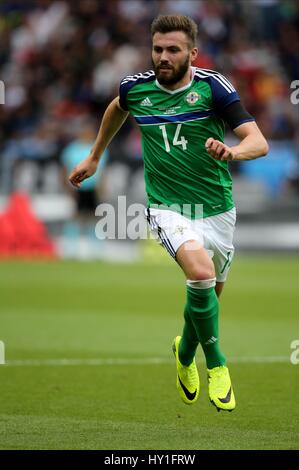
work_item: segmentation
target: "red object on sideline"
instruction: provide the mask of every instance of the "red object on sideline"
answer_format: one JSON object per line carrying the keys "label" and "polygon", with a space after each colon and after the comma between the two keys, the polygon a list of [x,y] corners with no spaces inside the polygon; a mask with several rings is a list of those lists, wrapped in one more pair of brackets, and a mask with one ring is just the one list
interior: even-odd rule
{"label": "red object on sideline", "polygon": [[0,215],[0,257],[13,257],[56,258],[57,256],[55,245],[48,235],[45,225],[37,218],[32,209],[29,197],[25,194],[21,193],[13,193],[10,198],[6,209],[4,213]]}

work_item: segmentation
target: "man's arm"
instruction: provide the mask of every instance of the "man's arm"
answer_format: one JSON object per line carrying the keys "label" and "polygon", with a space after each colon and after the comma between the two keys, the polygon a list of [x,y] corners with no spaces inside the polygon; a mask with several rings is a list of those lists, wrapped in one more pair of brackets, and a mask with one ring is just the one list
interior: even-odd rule
{"label": "man's arm", "polygon": [[119,97],[116,97],[109,105],[105,111],[95,143],[88,157],[75,167],[69,177],[69,181],[78,189],[81,185],[82,181],[91,176],[95,173],[101,156],[113,138],[125,121],[129,113],[121,108],[119,104]]}
{"label": "man's arm", "polygon": [[248,122],[240,125],[233,130],[234,132],[241,141],[237,146],[230,147],[219,141],[212,138],[207,139],[205,146],[208,153],[216,160],[229,160],[238,161],[251,160],[265,155],[269,152],[269,147],[267,142],[260,130],[255,122]]}

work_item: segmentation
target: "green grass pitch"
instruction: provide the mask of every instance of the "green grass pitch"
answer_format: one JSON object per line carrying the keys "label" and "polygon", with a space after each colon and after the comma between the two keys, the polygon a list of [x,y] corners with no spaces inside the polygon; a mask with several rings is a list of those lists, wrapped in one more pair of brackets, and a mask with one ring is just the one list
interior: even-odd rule
{"label": "green grass pitch", "polygon": [[7,365],[0,365],[0,449],[178,449],[299,449],[299,443],[299,365],[290,364],[291,342],[299,337],[298,300],[299,272],[299,257],[242,257],[237,255],[221,301],[221,342],[228,359],[238,406],[233,413],[218,413],[208,400],[205,368],[201,349],[197,355],[202,387],[198,403],[187,407],[180,400],[175,387],[175,368],[171,350],[172,338],[181,331],[184,296],[184,278],[172,260],[158,264],[143,263],[131,265],[69,262],[2,262],[0,266],[0,339],[5,343]]}

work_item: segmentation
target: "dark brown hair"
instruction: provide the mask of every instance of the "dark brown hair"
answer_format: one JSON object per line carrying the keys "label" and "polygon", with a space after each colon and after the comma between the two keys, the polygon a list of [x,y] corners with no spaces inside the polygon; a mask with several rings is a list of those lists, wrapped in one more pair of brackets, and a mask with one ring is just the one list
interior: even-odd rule
{"label": "dark brown hair", "polygon": [[162,33],[162,34],[175,31],[181,31],[185,33],[189,40],[191,48],[195,46],[198,32],[198,28],[196,24],[193,19],[187,16],[179,15],[160,15],[154,19],[151,25],[151,32],[152,38],[156,32]]}

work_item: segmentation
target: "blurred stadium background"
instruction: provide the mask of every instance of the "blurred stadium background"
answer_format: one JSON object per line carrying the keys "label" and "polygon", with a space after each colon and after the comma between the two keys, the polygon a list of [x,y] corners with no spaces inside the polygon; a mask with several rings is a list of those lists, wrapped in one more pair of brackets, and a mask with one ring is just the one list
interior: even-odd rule
{"label": "blurred stadium background", "polygon": [[[62,257],[103,258],[137,257],[136,244],[120,243],[91,243],[92,230],[85,229],[78,238],[77,215],[90,216],[94,227],[96,219],[88,201],[80,205],[75,194],[66,182],[66,176],[75,161],[87,155],[107,104],[117,95],[119,82],[122,76],[151,68],[149,24],[158,13],[177,12],[191,15],[200,26],[198,66],[219,70],[230,79],[239,91],[248,110],[253,114],[270,144],[270,155],[264,159],[231,165],[234,181],[234,193],[239,216],[236,237],[236,248],[299,250],[299,145],[298,140],[299,106],[291,103],[291,83],[299,77],[299,6],[297,1],[261,0],[227,2],[223,1],[169,0],[56,1],[42,0],[31,1],[7,0],[0,5],[0,79],[5,83],[5,105],[0,105],[0,208],[5,209],[12,193],[20,191],[29,195],[35,212],[46,225]],[[145,203],[141,151],[138,131],[130,119],[110,147],[103,170],[91,189],[95,188],[100,200],[116,204],[118,194],[126,195],[128,203],[135,202]],[[233,136],[227,133],[227,143],[232,142]]]}
{"label": "blurred stadium background", "polygon": [[[0,338],[6,345],[7,366],[0,367],[1,402],[0,448],[99,448],[103,449],[298,448],[298,401],[294,392],[298,386],[298,367],[290,364],[290,343],[298,337],[299,166],[299,105],[291,102],[292,82],[299,79],[299,3],[295,0],[208,0],[60,0],[6,0],[0,2],[0,80],[5,84],[5,104],[0,104]],[[233,82],[247,108],[255,117],[270,145],[269,155],[261,160],[231,165],[238,218],[235,242],[237,254],[222,303],[223,312],[222,329],[223,343],[230,359],[240,408],[228,416],[216,415],[204,397],[196,409],[184,407],[176,396],[174,371],[169,345],[182,326],[181,306],[184,300],[183,277],[159,247],[148,242],[123,240],[101,241],[95,238],[94,229],[98,219],[94,213],[95,201],[108,202],[116,207],[118,195],[127,195],[127,204],[135,202],[145,203],[141,150],[138,132],[132,120],[128,121],[110,146],[99,174],[80,197],[67,183],[66,176],[75,160],[88,154],[107,103],[118,93],[118,83],[123,76],[151,68],[149,24],[158,13],[181,13],[191,15],[199,25],[199,55],[196,65],[220,71]],[[233,135],[228,132],[226,142],[233,142]]]}

